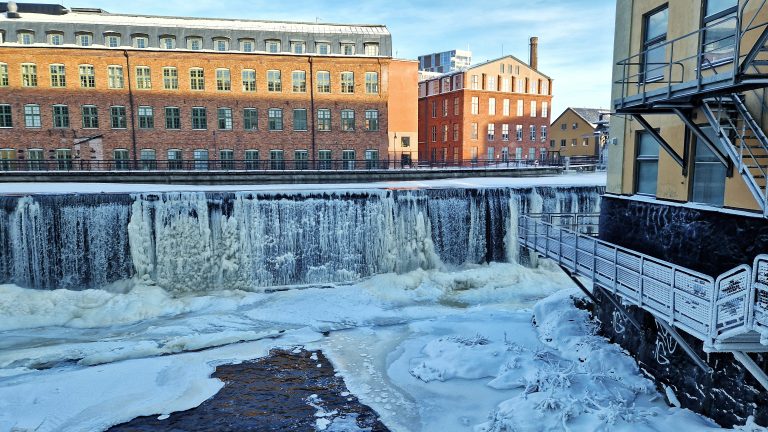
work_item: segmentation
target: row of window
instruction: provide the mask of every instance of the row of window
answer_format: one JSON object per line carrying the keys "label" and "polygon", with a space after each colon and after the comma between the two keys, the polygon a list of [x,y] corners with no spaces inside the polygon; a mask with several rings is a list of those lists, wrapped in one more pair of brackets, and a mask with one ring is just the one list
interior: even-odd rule
{"label": "row of window", "polygon": [[[452,159],[449,158],[448,148],[444,147],[440,149],[436,148],[432,148],[430,158],[431,162],[441,162],[456,161],[460,160],[459,151],[459,147],[453,147]],[[490,146],[486,148],[486,160],[490,161],[497,160],[501,162],[506,162],[510,161],[510,150],[507,146],[501,148],[501,153],[497,159],[495,147]],[[472,161],[478,162],[478,147],[470,147],[470,157]],[[537,156],[537,149],[531,146],[528,150],[527,159],[534,160]],[[515,150],[515,154],[514,158],[519,160],[523,158],[523,148],[518,146]],[[547,148],[538,148],[539,158],[545,159],[547,155]]]}
{"label": "row of window", "polygon": [[[582,146],[589,146],[590,142],[589,138],[583,137],[581,141]],[[567,146],[567,139],[560,139],[560,147],[563,148]],[[578,140],[574,138],[575,139],[571,139],[571,147],[576,147]],[[594,141],[595,145],[599,145],[600,137],[594,137]],[[550,148],[554,148],[556,144],[555,140],[550,140]]]}
{"label": "row of window", "polygon": [[[452,129],[453,142],[460,142],[460,128],[458,123],[451,126],[446,124],[442,126],[442,142],[448,142],[450,130]],[[488,141],[494,141],[497,137],[497,131],[496,124],[491,123],[487,125],[486,136]],[[501,141],[510,141],[510,124],[501,124]],[[478,123],[471,123],[470,139],[474,140],[478,140]],[[529,137],[530,141],[537,141],[537,127],[534,125],[529,125]],[[516,125],[515,132],[517,141],[523,141],[524,134],[522,125]],[[431,126],[431,142],[438,142],[438,126]],[[540,138],[541,142],[546,142],[548,130],[546,126],[541,126],[540,131]]]}
{"label": "row of window", "polygon": [[[505,77],[493,75],[481,74],[473,74],[469,76],[469,89],[511,93],[523,93],[549,95],[549,81],[546,79],[541,79],[517,77]],[[449,76],[419,83],[419,97],[424,97],[464,89],[464,73],[460,73]]]}
{"label": "row of window", "polygon": [[[691,178],[690,185],[690,201],[721,207],[724,205],[725,189],[727,174],[727,169],[717,157],[701,139],[697,137],[693,149]],[[635,169],[635,193],[656,197],[658,184],[660,145],[647,131],[637,134],[636,144]],[[716,134],[711,127],[707,126],[702,128],[705,135],[715,142],[719,142]]]}
{"label": "row of window", "polygon": [[[110,64],[107,68],[107,86],[111,89],[123,89],[125,85],[124,66]],[[51,64],[49,66],[50,86],[54,88],[65,88],[68,84],[65,64]],[[37,64],[25,63],[21,65],[21,87],[37,87],[39,83]],[[78,80],[81,88],[96,88],[96,73],[93,65],[84,64],[78,66]],[[177,67],[162,67],[162,90],[179,90],[179,73]],[[135,66],[135,85],[137,89],[148,90],[153,88],[151,69],[147,66]],[[232,91],[232,82],[231,69],[219,68],[215,70],[215,85],[217,91]],[[189,68],[189,89],[195,91],[204,91],[206,87],[204,68]],[[243,69],[241,73],[241,91],[254,93],[257,89],[257,77],[255,69]],[[278,70],[266,70],[267,92],[282,92],[283,88],[282,72]],[[307,92],[307,80],[306,71],[296,70],[291,72],[291,92]],[[329,71],[317,71],[316,76],[316,92],[321,93],[331,93],[331,75]],[[340,72],[340,93],[355,93],[355,73],[350,71]],[[372,94],[379,94],[379,74],[375,72],[365,72],[365,93]],[[7,64],[0,62],[0,87],[9,86],[9,73]]]}
{"label": "row of window", "polygon": [[[471,104],[470,113],[473,115],[479,115],[480,109],[479,97],[473,96],[471,99]],[[496,98],[492,97],[488,99],[488,115],[497,115],[497,109]],[[510,99],[503,99],[502,102],[501,114],[504,116],[510,116]],[[538,105],[536,100],[530,101],[530,108],[529,113],[531,117],[538,117]],[[449,99],[442,99],[442,116],[446,118],[449,114]],[[524,100],[517,100],[516,113],[518,117],[524,116]],[[453,115],[460,115],[460,99],[454,96],[453,103]],[[548,102],[542,102],[541,107],[541,117],[547,118],[549,114],[548,109]],[[432,118],[438,118],[438,101],[433,99],[432,106]]]}
{"label": "row of window", "polygon": [[[24,127],[29,128],[42,128],[42,119],[40,105],[27,103],[24,107]],[[81,110],[82,127],[88,129],[100,129],[98,107],[94,105],[82,105]],[[110,106],[109,111],[110,129],[126,129],[128,125],[126,106]],[[70,129],[70,114],[68,105],[52,105],[53,128]],[[151,106],[138,106],[137,110],[138,128],[143,129],[155,129],[155,109]],[[221,107],[216,110],[216,126],[218,130],[233,130],[234,126],[233,109],[226,107]],[[191,107],[191,129],[196,130],[208,130],[208,115],[206,107]],[[181,109],[177,107],[164,107],[164,129],[181,130]],[[284,110],[280,108],[268,108],[267,113],[267,130],[279,131],[284,129]],[[243,108],[242,113],[242,130],[259,130],[259,110],[255,108]],[[340,112],[340,131],[356,131],[356,119],[355,110],[343,108]],[[308,131],[307,109],[292,109],[292,126],[295,131]],[[331,109],[317,109],[316,131],[332,131]],[[362,125],[364,131],[379,131],[379,110],[365,110]],[[13,128],[12,106],[8,104],[0,104],[0,128]]]}
{"label": "row of window", "polygon": [[[192,151],[192,164],[184,164],[185,159],[183,150],[177,149],[168,149],[165,155],[168,169],[176,169],[189,168],[201,170],[206,170],[210,168],[231,169],[285,169],[285,151],[281,149],[275,149],[269,150],[269,165],[260,165],[260,151],[255,149],[244,150],[242,154],[244,165],[235,164],[235,149],[223,149],[218,151],[218,160],[211,159],[211,155],[207,149],[196,149]],[[72,169],[72,150],[68,148],[62,148],[51,151],[51,155],[56,163],[57,169]],[[29,169],[36,170],[44,168],[45,156],[43,149],[34,148],[26,150],[26,157]],[[145,169],[157,169],[157,150],[149,148],[140,149],[139,159],[140,166]],[[112,155],[116,169],[129,169],[130,154],[128,149],[115,149]],[[309,151],[303,149],[293,150],[293,169],[309,169]],[[16,149],[5,148],[0,150],[0,170],[16,169],[8,162],[16,160]],[[321,149],[318,152],[318,161],[316,165],[318,169],[332,169],[333,154],[331,150]],[[354,169],[357,156],[356,150],[341,150],[342,169]],[[378,150],[368,148],[364,153],[364,158],[369,168],[375,167],[374,163],[379,160]],[[210,167],[211,163],[217,163]]]}
{"label": "row of window", "polygon": [[[169,49],[185,48],[189,50],[204,50],[204,38],[197,36],[188,36],[184,40],[180,46],[175,35],[163,35],[158,38],[157,44],[151,43],[148,34],[132,34],[128,40],[124,39],[121,34],[113,32],[105,32],[99,45],[110,48],[119,48],[128,46],[139,49],[152,48]],[[256,40],[251,38],[240,38],[237,45],[231,44],[231,40],[226,37],[213,37],[209,49],[222,52],[231,51],[236,45],[241,52],[256,52],[260,47],[262,52],[273,53],[282,53],[284,48],[288,48],[287,52],[295,54],[304,54],[309,53],[306,41],[292,40],[285,47],[280,39],[265,39],[259,48]],[[36,36],[35,32],[26,30],[16,32],[16,43],[24,45],[32,45],[36,43],[45,43],[49,45],[59,46],[65,44],[64,32],[58,31],[47,31],[44,39]],[[356,55],[356,43],[341,42],[334,54],[331,42],[315,42],[313,54],[328,55],[332,54],[351,55]],[[98,45],[93,33],[85,32],[76,32],[74,42],[77,46],[88,47]],[[364,49],[363,54],[367,56],[379,56],[379,42],[367,42],[363,44]],[[4,33],[0,31],[0,43],[5,42]]]}

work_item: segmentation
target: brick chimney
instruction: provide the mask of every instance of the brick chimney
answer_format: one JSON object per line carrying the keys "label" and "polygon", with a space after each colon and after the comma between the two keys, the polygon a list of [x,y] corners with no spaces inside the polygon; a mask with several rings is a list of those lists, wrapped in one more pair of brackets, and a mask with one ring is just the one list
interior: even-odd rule
{"label": "brick chimney", "polygon": [[532,69],[537,70],[538,68],[538,37],[530,37],[529,65]]}

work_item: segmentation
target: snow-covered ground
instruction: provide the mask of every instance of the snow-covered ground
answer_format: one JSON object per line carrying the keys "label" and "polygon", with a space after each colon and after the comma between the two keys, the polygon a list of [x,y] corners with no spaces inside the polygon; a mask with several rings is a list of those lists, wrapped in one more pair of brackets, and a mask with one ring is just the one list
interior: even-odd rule
{"label": "snow-covered ground", "polygon": [[[595,334],[587,313],[573,306],[572,296],[580,296],[566,277],[545,261],[535,270],[512,264],[494,264],[449,271],[416,271],[402,275],[384,274],[349,285],[296,289],[271,293],[224,292],[174,297],[155,287],[137,286],[130,290],[36,291],[0,285],[0,431],[96,431],[141,415],[161,415],[194,407],[215,394],[224,384],[209,377],[217,365],[263,357],[274,347],[322,349],[355,395],[379,413],[384,423],[394,431],[540,431],[544,430],[691,431],[720,430],[713,423],[689,411],[669,406],[626,354]],[[317,430],[349,430],[347,419],[326,415]]]}
{"label": "snow-covered ground", "polygon": [[142,192],[199,191],[307,191],[350,190],[430,188],[472,188],[548,186],[589,186],[606,184],[606,175],[603,171],[598,173],[568,174],[552,176],[512,178],[508,177],[492,177],[412,181],[396,181],[342,184],[274,184],[260,185],[256,184],[200,186],[194,185],[134,184],[116,183],[0,183],[0,194],[75,193],[119,193]]}

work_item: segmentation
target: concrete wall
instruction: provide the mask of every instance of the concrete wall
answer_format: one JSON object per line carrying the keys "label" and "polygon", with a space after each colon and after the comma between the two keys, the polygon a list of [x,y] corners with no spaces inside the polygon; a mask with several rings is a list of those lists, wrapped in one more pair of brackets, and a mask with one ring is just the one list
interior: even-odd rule
{"label": "concrete wall", "polygon": [[495,177],[536,177],[562,174],[562,168],[552,167],[532,167],[526,168],[457,170],[456,169],[335,171],[249,172],[213,172],[193,171],[163,172],[141,171],[128,173],[112,172],[61,172],[27,173],[0,172],[0,184],[8,182],[66,182],[89,183],[188,184],[192,185],[233,184],[241,185],[254,184],[299,184],[332,183],[362,183],[383,181],[434,180],[456,178]]}

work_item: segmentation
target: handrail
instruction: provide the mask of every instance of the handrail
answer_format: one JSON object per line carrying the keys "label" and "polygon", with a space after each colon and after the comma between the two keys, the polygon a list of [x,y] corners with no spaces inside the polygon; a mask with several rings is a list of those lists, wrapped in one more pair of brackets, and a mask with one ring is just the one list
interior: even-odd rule
{"label": "handrail", "polygon": [[[188,171],[349,171],[386,170],[445,169],[480,170],[549,167],[562,167],[564,163],[563,158],[527,159],[517,159],[502,158],[493,160],[487,159],[468,159],[440,161],[422,160],[416,161],[400,159],[272,159],[233,159],[229,160],[209,159],[162,160],[158,159],[120,160],[57,159],[41,160],[0,159],[0,176],[9,171],[34,173],[62,171],[103,172],[130,172],[153,171],[171,172]],[[570,163],[598,164],[598,157],[583,158],[572,158]]]}
{"label": "handrail", "polygon": [[[748,0],[742,2],[736,10],[736,14],[715,19],[703,27],[640,51],[615,63],[622,68],[621,76],[613,83],[621,86],[621,96],[615,103],[618,108],[623,108],[628,104],[647,104],[649,100],[671,99],[676,95],[689,95],[691,90],[700,91],[707,86],[721,88],[723,82],[729,81],[734,85],[740,84],[745,70],[751,63],[750,59],[756,55],[757,45],[751,50],[743,51],[741,44],[747,34],[754,31],[768,28],[768,22],[757,22],[768,1],[762,0],[753,11],[748,10],[753,3]],[[734,32],[728,32],[726,36],[704,43],[704,33],[713,29],[734,26]],[[663,60],[655,62],[645,62],[652,51],[657,54],[663,52]],[[696,50],[692,50],[692,44],[681,43],[695,37]],[[637,91],[632,91],[630,84],[638,85]],[[715,70],[719,66],[727,66],[727,70]],[[691,82],[691,86],[672,86]],[[705,78],[705,71],[710,71],[709,78]],[[693,70],[693,75],[686,76],[689,70]],[[648,96],[649,86],[654,93]],[[629,96],[636,96],[629,101]]]}
{"label": "handrail", "polygon": [[[531,248],[554,260],[571,272],[586,277],[627,301],[637,305],[661,320],[681,329],[702,340],[706,348],[714,350],[730,349],[727,340],[758,329],[764,332],[763,344],[768,345],[768,255],[762,255],[755,259],[754,270],[748,265],[741,265],[720,275],[716,279],[704,274],[645,254],[585,235],[565,227],[546,222],[547,215],[530,214],[519,216],[518,236],[523,246]],[[757,289],[762,289],[762,304],[756,296]],[[759,348],[758,341],[746,347]],[[736,341],[743,349],[745,341]]]}

